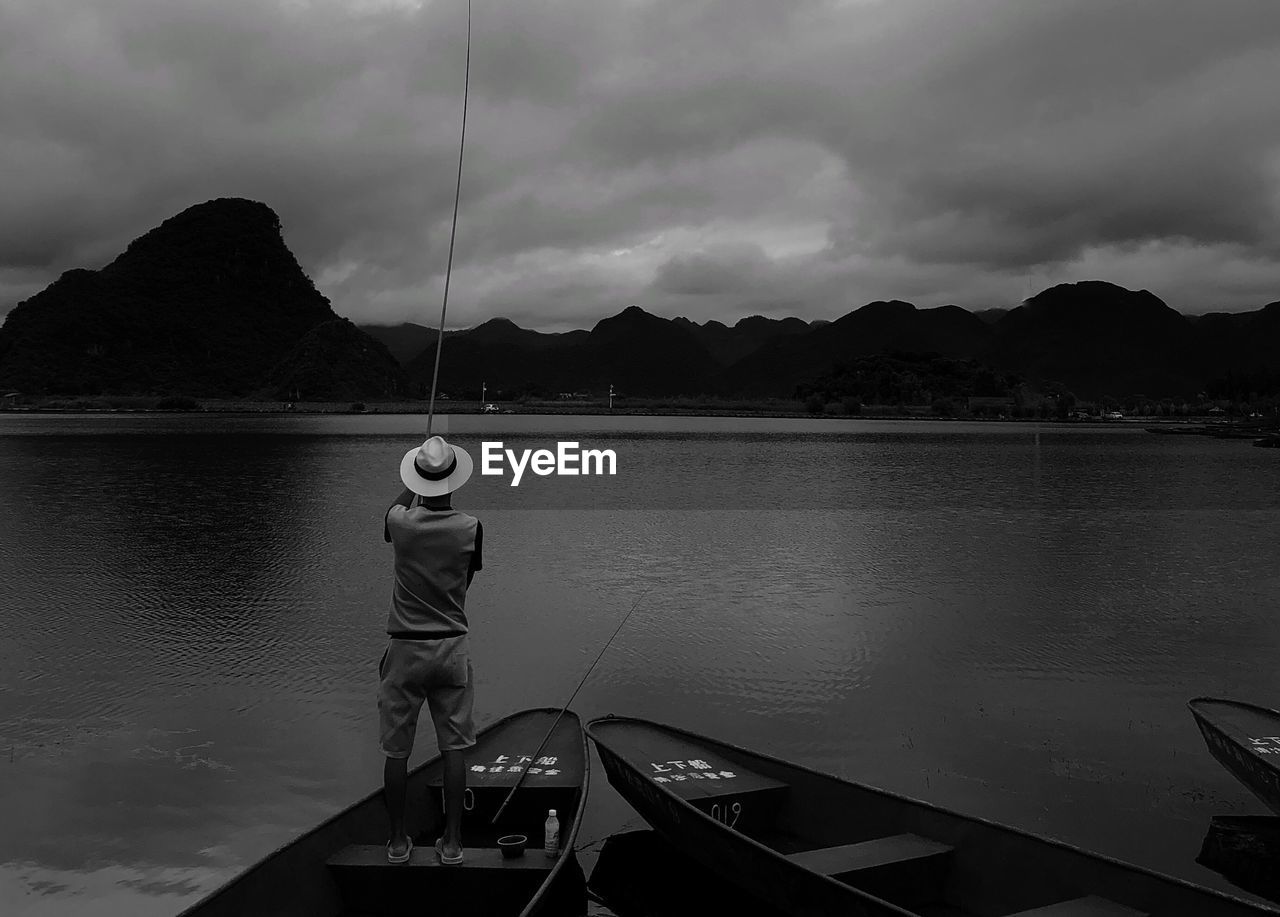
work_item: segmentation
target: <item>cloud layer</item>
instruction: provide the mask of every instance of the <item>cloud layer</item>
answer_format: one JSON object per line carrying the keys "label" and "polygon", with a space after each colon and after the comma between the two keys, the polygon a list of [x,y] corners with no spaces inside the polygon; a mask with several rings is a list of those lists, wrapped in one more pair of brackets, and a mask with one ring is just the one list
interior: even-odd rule
{"label": "cloud layer", "polygon": [[[921,305],[1007,306],[1050,283],[1094,277],[1149,289],[1183,311],[1252,308],[1280,297],[1280,124],[1271,99],[1280,80],[1280,9],[1270,0],[1126,0],[981,0],[941,5],[927,0],[555,0],[547,3],[475,2],[466,164],[450,300],[451,326],[501,315],[546,329],[582,326],[633,302],[660,314],[729,320],[754,312],[831,318],[874,298],[907,298]],[[132,238],[191,203],[223,195],[262,199],[281,214],[287,241],[340,313],[359,321],[431,320],[438,309],[448,244],[462,102],[466,6],[464,0],[105,0],[70,6],[27,0],[0,0],[0,171],[14,179],[0,184],[0,311],[74,266],[101,266]]]}

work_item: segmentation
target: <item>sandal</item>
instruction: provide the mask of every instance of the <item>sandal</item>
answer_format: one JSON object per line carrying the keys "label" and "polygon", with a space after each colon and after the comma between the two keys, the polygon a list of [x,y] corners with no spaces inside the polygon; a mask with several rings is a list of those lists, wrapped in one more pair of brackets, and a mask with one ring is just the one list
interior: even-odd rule
{"label": "sandal", "polygon": [[442,864],[449,865],[457,865],[462,863],[464,858],[461,850],[456,856],[450,857],[445,856],[443,852],[443,838],[438,838],[435,844],[435,850]]}
{"label": "sandal", "polygon": [[407,838],[408,845],[404,853],[400,855],[394,855],[391,851],[391,841],[387,842],[387,859],[390,864],[402,864],[408,862],[411,856],[413,849],[413,843],[411,838]]}

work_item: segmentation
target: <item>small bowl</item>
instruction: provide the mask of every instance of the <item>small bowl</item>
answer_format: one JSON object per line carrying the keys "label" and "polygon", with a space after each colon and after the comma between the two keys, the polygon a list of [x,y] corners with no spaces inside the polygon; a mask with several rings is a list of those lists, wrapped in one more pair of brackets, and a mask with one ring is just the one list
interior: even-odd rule
{"label": "small bowl", "polygon": [[499,838],[497,842],[502,852],[503,857],[507,859],[522,857],[524,853],[527,843],[527,836],[520,834],[513,834],[505,836]]}

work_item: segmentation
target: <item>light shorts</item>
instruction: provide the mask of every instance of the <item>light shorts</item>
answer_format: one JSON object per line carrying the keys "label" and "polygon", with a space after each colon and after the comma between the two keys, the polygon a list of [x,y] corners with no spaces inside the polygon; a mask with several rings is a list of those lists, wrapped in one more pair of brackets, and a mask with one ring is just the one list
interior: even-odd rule
{"label": "light shorts", "polygon": [[379,668],[378,706],[380,717],[380,743],[385,756],[392,758],[408,758],[412,750],[420,711],[425,701],[434,724],[439,748],[443,751],[467,749],[476,743],[473,715],[474,689],[467,634],[431,640],[390,639]]}

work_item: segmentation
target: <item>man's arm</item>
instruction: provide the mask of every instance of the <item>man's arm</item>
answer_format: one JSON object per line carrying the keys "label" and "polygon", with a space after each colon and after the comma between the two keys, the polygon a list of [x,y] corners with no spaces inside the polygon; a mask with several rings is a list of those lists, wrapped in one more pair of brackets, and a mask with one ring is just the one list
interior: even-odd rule
{"label": "man's arm", "polygon": [[384,541],[390,544],[391,538],[387,521],[387,516],[392,508],[396,506],[402,506],[409,509],[415,494],[407,488],[405,488],[384,514]]}
{"label": "man's arm", "polygon": [[474,549],[470,559],[469,567],[467,575],[467,585],[469,586],[475,574],[481,570],[483,565],[482,551],[483,533],[483,527],[481,522],[477,519],[477,524]]}

